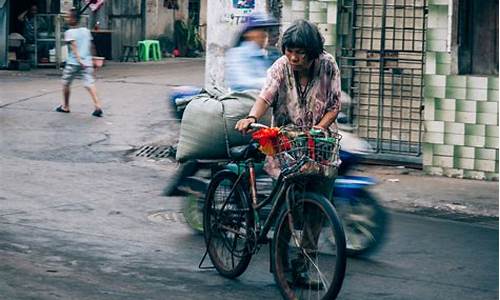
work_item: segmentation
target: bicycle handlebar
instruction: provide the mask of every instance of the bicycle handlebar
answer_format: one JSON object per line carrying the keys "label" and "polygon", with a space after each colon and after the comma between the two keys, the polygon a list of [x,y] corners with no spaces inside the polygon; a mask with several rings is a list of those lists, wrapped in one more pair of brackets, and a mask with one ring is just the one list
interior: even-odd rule
{"label": "bicycle handlebar", "polygon": [[253,123],[248,126],[249,129],[262,129],[269,128],[269,126],[259,123]]}

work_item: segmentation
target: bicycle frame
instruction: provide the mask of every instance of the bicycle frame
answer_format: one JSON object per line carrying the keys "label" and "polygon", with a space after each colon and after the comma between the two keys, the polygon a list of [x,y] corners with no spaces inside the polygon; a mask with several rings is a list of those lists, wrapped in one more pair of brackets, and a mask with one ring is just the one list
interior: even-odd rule
{"label": "bicycle frame", "polygon": [[[254,165],[254,161],[252,158],[245,161],[245,169],[240,174],[222,206],[222,211],[235,191],[236,186],[241,183],[244,178],[248,177],[250,182],[251,200],[252,204],[251,207],[255,220],[254,228],[256,236],[257,245],[268,242],[267,235],[275,219],[280,211],[281,207],[285,204],[287,208],[291,207],[290,198],[282,196],[288,195],[288,191],[292,189],[295,185],[293,179],[297,177],[293,175],[293,172],[286,172],[291,174],[285,175],[283,171],[278,178],[277,183],[273,188],[269,196],[259,202],[257,200],[257,193],[255,172]],[[258,212],[262,208],[274,200],[274,202],[270,212],[263,224],[261,223]],[[252,250],[257,251],[258,247]]]}

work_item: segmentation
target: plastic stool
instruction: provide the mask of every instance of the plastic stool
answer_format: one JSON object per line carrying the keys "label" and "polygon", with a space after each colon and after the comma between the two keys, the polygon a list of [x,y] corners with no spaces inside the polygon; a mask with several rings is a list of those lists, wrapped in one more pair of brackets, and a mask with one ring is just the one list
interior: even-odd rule
{"label": "plastic stool", "polygon": [[161,53],[160,44],[158,40],[144,40],[138,42],[139,59],[142,61],[149,61],[150,59],[150,53],[152,54],[151,56],[151,60],[153,60],[157,61],[161,59]]}
{"label": "plastic stool", "polygon": [[122,54],[120,61],[123,62],[128,62],[129,58],[132,58],[134,62],[138,62],[137,61],[139,58],[138,51],[138,47],[135,45],[123,45],[123,49]]}

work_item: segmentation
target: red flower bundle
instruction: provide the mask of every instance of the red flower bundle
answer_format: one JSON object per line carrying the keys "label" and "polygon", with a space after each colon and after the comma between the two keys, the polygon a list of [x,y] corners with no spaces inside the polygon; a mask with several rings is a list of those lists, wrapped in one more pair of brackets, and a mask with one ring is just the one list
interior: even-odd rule
{"label": "red flower bundle", "polygon": [[276,153],[275,148],[276,141],[279,134],[279,128],[273,127],[269,128],[267,128],[261,129],[252,134],[252,138],[258,142],[260,146],[260,151],[267,155],[271,155],[272,156]]}

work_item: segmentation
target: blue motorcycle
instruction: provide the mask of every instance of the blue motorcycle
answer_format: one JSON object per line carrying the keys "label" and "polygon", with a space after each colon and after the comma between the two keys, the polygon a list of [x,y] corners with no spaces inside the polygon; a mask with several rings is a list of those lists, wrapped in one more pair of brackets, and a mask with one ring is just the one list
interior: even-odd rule
{"label": "blue motorcycle", "polygon": [[[338,171],[338,176],[334,182],[333,200],[343,224],[346,236],[347,254],[352,257],[357,256],[367,256],[379,248],[383,243],[388,227],[388,214],[380,204],[370,188],[377,183],[375,178],[349,175],[353,169],[372,148],[367,142],[348,132],[339,130],[342,137],[340,154],[341,164]],[[221,169],[228,169],[238,173],[238,166],[229,164],[224,160],[193,160],[184,164],[165,191],[165,195],[180,194],[186,195],[188,199],[183,212],[187,222],[195,230],[202,231],[202,213],[205,195],[211,176]],[[199,93],[201,89],[194,87],[183,87],[171,94],[170,101],[180,119],[182,116],[182,112],[190,97]],[[258,174],[257,180],[258,190],[263,198],[272,190],[273,180],[263,171],[257,168]],[[263,208],[263,218],[270,210]],[[341,115],[337,122],[342,123],[344,119]]]}

